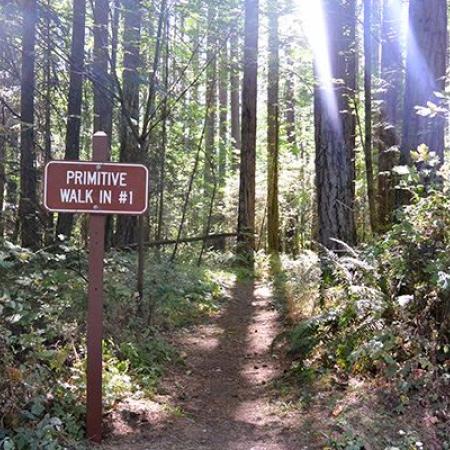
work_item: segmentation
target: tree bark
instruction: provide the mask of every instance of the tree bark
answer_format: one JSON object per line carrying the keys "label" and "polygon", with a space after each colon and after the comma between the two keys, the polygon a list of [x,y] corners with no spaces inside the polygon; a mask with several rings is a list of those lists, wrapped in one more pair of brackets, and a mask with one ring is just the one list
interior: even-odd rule
{"label": "tree bark", "polygon": [[[98,131],[103,131],[107,134],[110,144],[112,143],[113,107],[113,95],[114,87],[111,76],[111,55],[115,52],[110,50],[109,27],[110,0],[94,0],[94,31],[93,64],[92,64],[94,83],[94,133]],[[106,250],[112,245],[113,231],[113,215],[108,215],[106,220],[105,243]]]}
{"label": "tree bark", "polygon": [[94,82],[94,132],[101,131],[105,132],[111,141],[112,129],[112,102],[110,94],[111,84],[109,70],[109,40],[108,36],[109,10],[109,0],[95,0],[94,7],[94,45],[93,52],[94,58],[92,66]]}
{"label": "tree bark", "polygon": [[441,101],[435,96],[434,92],[443,92],[445,88],[448,39],[447,26],[447,0],[410,0],[409,9],[409,21],[410,25],[406,67],[405,98],[403,118],[403,129],[400,160],[400,164],[411,164],[410,152],[417,149],[420,144],[426,144],[432,152],[436,152],[443,163],[444,157],[444,143],[445,121],[444,114],[436,117],[423,117],[417,114],[416,106],[426,107],[428,101],[437,104]]}
{"label": "tree bark", "polygon": [[[342,247],[333,240],[338,239],[350,245],[356,244],[356,233],[354,217],[354,204],[355,192],[354,183],[355,175],[354,156],[355,134],[355,119],[350,112],[349,97],[354,95],[356,80],[356,64],[354,51],[355,25],[355,0],[344,3],[328,0],[324,3],[326,24],[329,34],[329,42],[328,55],[330,63],[331,77],[322,77],[321,84],[316,86],[314,99],[315,113],[316,171],[316,184],[318,208],[319,242],[328,249],[338,250]],[[343,84],[334,83],[335,80],[343,80]]]}
{"label": "tree bark", "polygon": [[[217,16],[217,9],[215,3],[210,1],[208,7],[207,61],[210,62],[206,72],[205,104],[207,105],[206,112],[205,144],[204,175],[204,201],[208,204],[213,185],[217,176],[216,171],[216,146],[217,106],[217,59],[216,55],[217,51],[217,30],[216,26]],[[204,227],[208,218],[208,214],[204,214]]]}
{"label": "tree bark", "polygon": [[[230,59],[231,63],[230,76],[230,103],[231,125],[231,136],[234,150],[232,155],[231,166],[234,171],[239,167],[239,156],[241,148],[241,136],[240,113],[240,92],[239,47],[238,30],[236,29],[230,36]],[[234,26],[237,27],[236,23]]]}
{"label": "tree bark", "polygon": [[[229,76],[228,61],[228,42],[224,42],[220,51],[219,68],[219,153],[217,197],[217,205],[219,210],[211,222],[213,224],[223,224],[225,220],[224,211],[225,206],[224,197],[224,192],[226,180],[227,169],[228,137],[228,80]],[[220,251],[225,251],[226,239],[219,239],[215,241],[214,248]]]}
{"label": "tree bark", "polygon": [[[167,142],[168,136],[167,132],[168,112],[168,99],[166,95],[163,100],[162,115],[163,115],[161,131],[160,163],[160,171],[158,193],[159,197],[158,208],[158,218],[157,225],[156,240],[161,240],[164,222],[165,204],[165,196],[166,168],[167,146]],[[169,37],[170,36],[169,29],[170,29],[169,16],[167,15],[165,23],[165,30],[164,34],[165,38],[164,79],[164,88],[167,93],[169,89],[169,71],[170,69],[169,64],[170,60],[169,58],[170,54]]]}
{"label": "tree bark", "polygon": [[[70,74],[68,98],[68,103],[65,146],[65,160],[78,160],[80,156],[80,140],[81,118],[83,89],[84,67],[85,37],[86,0],[74,0],[73,9],[73,19],[72,38],[70,60]],[[73,214],[65,214],[61,213],[58,217],[56,231],[57,235],[63,235],[70,239],[72,233],[74,218]]]}
{"label": "tree bark", "polygon": [[[158,170],[159,156],[156,149],[157,148],[155,136],[152,126],[156,112],[156,106],[155,108],[158,79],[158,74],[159,70],[164,29],[168,12],[167,0],[161,0],[159,13],[157,19],[157,25],[155,37],[155,45],[151,70],[149,77],[144,117],[142,123],[142,129],[140,138],[141,144],[141,153],[142,161],[147,164],[149,171],[149,180],[157,180],[159,177]],[[158,187],[157,183],[149,183],[149,206],[148,211],[145,217],[143,234],[148,235],[157,227],[157,211]]]}
{"label": "tree bark", "polygon": [[377,194],[378,212],[378,223],[381,231],[385,231],[392,221],[392,215],[395,205],[395,182],[392,171],[398,160],[398,154],[399,136],[398,129],[400,122],[400,102],[402,87],[402,56],[400,39],[401,19],[401,6],[398,0],[384,0],[383,7],[381,57],[381,75],[380,114],[378,135],[379,145],[378,178],[378,190]]}
{"label": "tree bark", "polygon": [[374,180],[373,167],[372,121],[372,73],[373,61],[372,28],[372,0],[364,0],[364,52],[365,56],[364,79],[365,115],[365,137],[364,146],[365,166],[368,202],[369,206],[369,216],[372,233],[377,232],[377,223],[376,204]]}
{"label": "tree bark", "polygon": [[268,0],[268,22],[269,26],[268,39],[268,79],[267,102],[267,215],[267,235],[268,249],[269,253],[278,253],[280,249],[279,228],[278,183],[279,143],[279,47],[278,24],[278,0]]}
{"label": "tree bark", "polygon": [[[52,42],[50,32],[51,34],[51,22],[49,14],[50,4],[50,0],[47,0],[45,19],[45,41],[46,39],[44,57],[45,61],[44,72],[45,93],[43,101],[44,105],[44,160],[47,164],[52,158],[52,118],[51,114],[52,100],[52,87],[53,83],[52,70]],[[55,232],[54,213],[43,210],[42,211],[42,219],[45,225],[44,236],[44,244],[47,246],[51,245],[54,241]]]}
{"label": "tree bark", "polygon": [[[122,84],[122,103],[120,129],[120,161],[126,163],[138,163],[142,162],[140,156],[139,147],[135,137],[139,132],[139,88],[140,44],[141,10],[140,0],[122,0],[124,22],[123,39],[123,61]],[[120,215],[117,220],[116,241],[117,246],[127,246],[137,241],[137,218],[133,216]]]}
{"label": "tree bark", "polygon": [[287,74],[284,89],[284,118],[285,122],[286,138],[289,145],[295,149],[296,149],[297,145],[296,133],[295,116],[295,102],[294,81],[293,77],[294,73],[292,68],[293,64],[292,58],[290,54],[291,50],[289,46],[286,49],[286,57],[287,63],[289,70]]}
{"label": "tree bark", "polygon": [[38,213],[36,161],[35,149],[34,126],[35,70],[35,47],[37,18],[38,14],[36,0],[24,0],[23,5],[22,61],[21,86],[21,137],[20,150],[21,154],[20,163],[20,179],[21,192],[19,208],[19,215],[21,226],[21,241],[23,246],[33,249],[39,248],[40,240]]}
{"label": "tree bark", "polygon": [[241,138],[242,146],[240,160],[240,174],[238,220],[238,253],[242,256],[247,257],[252,264],[255,247],[255,185],[256,163],[256,139],[257,117],[257,85],[258,51],[259,0],[245,0],[245,26],[244,49],[244,73],[242,95],[242,125]]}
{"label": "tree bark", "polygon": [[227,43],[224,43],[221,49],[220,57],[219,76],[219,187],[223,189],[225,182],[227,163],[228,133],[228,81],[227,83],[228,75],[228,47]]}

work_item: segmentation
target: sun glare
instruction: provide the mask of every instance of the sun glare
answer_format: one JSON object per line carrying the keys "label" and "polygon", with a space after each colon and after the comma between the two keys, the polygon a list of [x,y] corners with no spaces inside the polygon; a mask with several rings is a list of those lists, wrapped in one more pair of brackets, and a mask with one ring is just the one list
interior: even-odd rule
{"label": "sun glare", "polygon": [[333,85],[333,76],[329,57],[328,36],[323,6],[323,0],[297,0],[298,12],[301,18],[303,28],[313,53],[316,75],[318,79],[319,86],[322,92],[322,100],[326,103],[326,107],[331,117],[338,123],[338,117],[339,113]]}
{"label": "sun glare", "polygon": [[330,63],[328,57],[328,40],[324,14],[321,0],[309,1],[311,0],[298,0],[298,10],[302,20],[305,33],[311,47],[314,53],[315,61],[319,73],[318,76],[331,78],[331,72]]}

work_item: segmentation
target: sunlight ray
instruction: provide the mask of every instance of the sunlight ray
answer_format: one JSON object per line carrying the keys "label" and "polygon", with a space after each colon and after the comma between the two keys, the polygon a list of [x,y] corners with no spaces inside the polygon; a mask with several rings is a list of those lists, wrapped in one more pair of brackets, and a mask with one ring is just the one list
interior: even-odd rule
{"label": "sunlight ray", "polygon": [[[420,92],[432,89],[433,91],[437,91],[437,81],[433,75],[427,60],[422,50],[419,45],[417,38],[411,25],[411,18],[407,16],[406,25],[406,33],[408,45],[408,50],[407,63],[409,66],[409,72],[414,78],[414,84],[418,87]],[[401,21],[402,10],[398,4],[398,2],[393,2],[396,7],[392,13],[399,15]],[[404,15],[402,20],[405,20]]]}
{"label": "sunlight ray", "polygon": [[309,1],[311,0],[297,0],[298,12],[301,18],[303,24],[303,28],[313,53],[315,69],[319,87],[322,91],[323,95],[321,96],[322,100],[326,103],[326,107],[336,126],[339,126],[339,114],[337,101],[334,89],[335,80],[333,78],[332,68],[329,56],[329,50],[328,35],[323,5],[323,0]]}

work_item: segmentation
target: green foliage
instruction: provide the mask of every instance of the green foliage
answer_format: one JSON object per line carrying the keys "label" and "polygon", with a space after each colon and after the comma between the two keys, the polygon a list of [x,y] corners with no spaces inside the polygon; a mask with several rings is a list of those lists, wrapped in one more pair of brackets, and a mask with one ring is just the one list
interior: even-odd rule
{"label": "green foliage", "polygon": [[[83,448],[79,441],[84,437],[86,348],[85,344],[86,284],[87,267],[84,253],[61,244],[54,252],[41,251],[34,253],[6,242],[0,250],[0,351],[2,355],[2,369],[0,376],[0,449],[42,449]],[[189,324],[216,311],[222,292],[221,285],[223,274],[206,269],[174,264],[162,260],[157,264],[148,264],[144,300],[140,304],[135,292],[135,254],[112,252],[107,255],[105,272],[104,373],[103,383],[106,408],[110,408],[123,397],[130,395],[153,395],[165,366],[181,362],[176,352],[164,339],[162,331]]]}
{"label": "green foliage", "polygon": [[344,450],[363,450],[366,448],[363,440],[355,436],[351,433],[347,432],[338,438],[333,438],[329,440],[327,449]]}
{"label": "green foliage", "polygon": [[[290,352],[303,367],[326,368],[354,374],[382,373],[390,378],[394,377],[401,380],[399,386],[405,386],[407,391],[439,379],[441,383],[445,383],[445,372],[449,369],[450,256],[450,196],[449,183],[443,181],[439,191],[428,187],[426,197],[420,176],[410,189],[413,194],[412,203],[399,214],[399,220],[389,232],[371,244],[367,244],[356,250],[343,245],[345,253],[342,257],[328,252],[324,258],[326,270],[322,281],[321,298],[312,317],[302,320],[289,332]],[[448,168],[443,168],[441,178],[448,181]]]}

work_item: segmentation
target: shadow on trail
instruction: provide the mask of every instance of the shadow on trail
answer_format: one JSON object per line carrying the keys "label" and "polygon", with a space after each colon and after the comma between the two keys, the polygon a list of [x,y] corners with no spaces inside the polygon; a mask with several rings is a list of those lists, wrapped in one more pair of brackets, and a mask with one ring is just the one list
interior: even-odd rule
{"label": "shadow on trail", "polygon": [[207,450],[288,450],[301,448],[298,433],[284,423],[283,418],[274,413],[269,390],[270,382],[281,373],[280,362],[269,353],[273,338],[278,334],[278,317],[269,289],[250,280],[236,284],[222,314],[210,324],[197,327],[189,333],[182,333],[175,341],[175,345],[187,354],[186,373],[169,376],[168,384],[176,387],[177,395],[176,408],[184,413],[177,417],[167,417],[157,424],[150,418],[140,425],[133,437],[139,443],[131,447],[119,438],[111,448],[159,449]]}
{"label": "shadow on trail", "polygon": [[286,317],[289,311],[288,304],[289,299],[287,285],[287,274],[283,269],[281,260],[279,254],[275,254],[270,256],[269,264],[270,270],[270,274],[273,281],[273,296],[276,301],[277,306],[282,312],[283,317]]}
{"label": "shadow on trail", "polygon": [[[303,308],[307,301],[313,306],[318,297],[316,280],[319,274],[309,254],[305,254],[307,263],[291,267],[287,278],[275,261],[272,269],[273,293],[264,285],[250,281],[238,282],[231,291],[219,316],[205,324],[177,333],[171,343],[186,355],[186,366],[182,371],[179,367],[165,378],[162,389],[170,393],[169,409],[155,402],[140,402],[138,414],[129,407],[122,408],[122,419],[129,426],[122,429],[116,428],[117,435],[104,446],[105,450],[125,449],[142,450],[318,450],[328,446],[330,442],[346,443],[350,436],[364,443],[365,448],[385,448],[388,441],[381,429],[398,438],[398,429],[407,429],[409,417],[400,418],[385,406],[387,400],[379,397],[386,387],[369,391],[356,386],[349,390],[340,385],[333,385],[333,379],[327,378],[327,386],[309,385],[298,379],[298,391],[284,396],[282,400],[292,403],[283,408],[270,381],[277,380],[278,387],[282,387],[283,361],[276,360],[270,353],[272,341],[279,333],[279,318],[274,303],[286,307],[286,296],[291,296],[292,276],[299,276],[302,292],[295,291]],[[427,442],[439,442],[432,435]],[[167,396],[160,403],[167,404]],[[374,430],[379,430],[378,436],[374,436]],[[427,445],[431,449],[442,447]]]}

